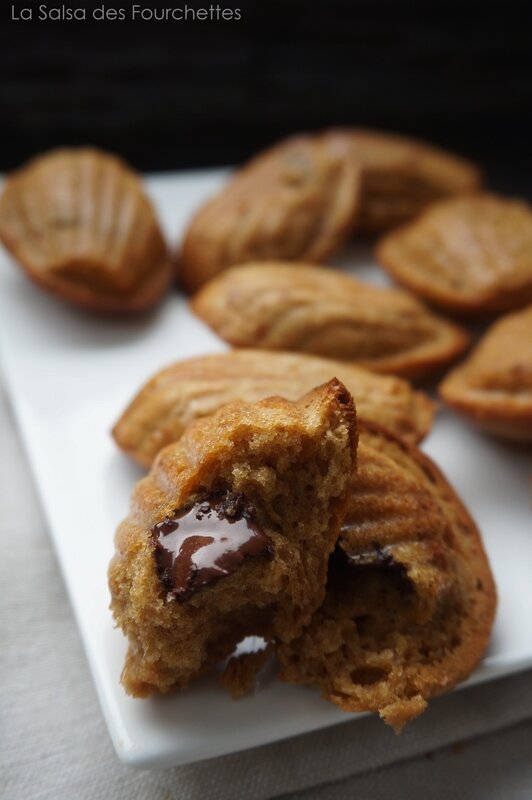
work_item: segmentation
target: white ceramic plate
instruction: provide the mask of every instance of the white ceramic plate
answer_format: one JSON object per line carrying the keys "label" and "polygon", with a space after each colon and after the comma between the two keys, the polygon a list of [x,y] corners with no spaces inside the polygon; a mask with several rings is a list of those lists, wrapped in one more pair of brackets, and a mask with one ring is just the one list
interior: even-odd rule
{"label": "white ceramic plate", "polygon": [[[118,754],[124,762],[145,767],[186,763],[245,749],[354,718],[320,699],[315,691],[267,681],[256,694],[235,702],[217,688],[214,680],[202,680],[189,690],[173,697],[137,701],[125,695],[118,681],[126,648],[123,635],[114,628],[108,608],[107,565],[112,554],[114,527],[126,515],[131,488],[142,473],[114,448],[108,431],[130,397],[153,372],[176,359],[225,349],[222,343],[188,312],[184,298],[174,292],[152,316],[141,321],[101,320],[64,305],[30,283],[3,252],[0,257],[0,321],[1,357],[9,393],[35,476],[107,723]],[[443,411],[424,447],[451,478],[479,524],[493,565],[500,594],[498,617],[489,654],[472,679],[478,682],[532,666],[532,593],[529,586],[532,567],[532,534],[529,487],[530,462],[527,453],[479,435]],[[176,242],[191,211],[221,183],[223,170],[148,179],[148,185],[170,238]],[[355,253],[343,262],[364,278],[385,284],[386,278],[371,264],[368,254]]]}

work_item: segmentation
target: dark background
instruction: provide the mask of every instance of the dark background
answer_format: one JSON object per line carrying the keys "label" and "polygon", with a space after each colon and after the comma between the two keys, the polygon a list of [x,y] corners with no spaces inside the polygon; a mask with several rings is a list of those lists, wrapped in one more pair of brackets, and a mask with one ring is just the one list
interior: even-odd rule
{"label": "dark background", "polygon": [[[12,169],[34,153],[55,145],[93,143],[122,154],[141,170],[160,170],[237,163],[261,147],[290,132],[339,124],[372,126],[416,134],[485,163],[493,187],[532,195],[532,2],[476,0],[362,0],[318,2],[232,0],[219,5],[242,9],[241,22],[109,22],[103,23],[11,22],[11,1],[3,0],[0,13],[1,122],[0,170]],[[184,6],[181,0],[145,0],[144,6]],[[102,5],[91,0],[70,0],[66,6]],[[106,2],[107,7],[131,7],[131,0]],[[13,0],[15,7],[39,5],[32,0]],[[190,6],[211,5],[190,1]]]}

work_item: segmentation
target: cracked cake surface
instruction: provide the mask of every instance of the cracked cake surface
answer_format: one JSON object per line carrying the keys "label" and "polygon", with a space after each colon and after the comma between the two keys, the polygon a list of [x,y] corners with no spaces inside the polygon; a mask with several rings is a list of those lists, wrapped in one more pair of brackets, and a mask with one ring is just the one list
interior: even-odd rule
{"label": "cracked cake surface", "polygon": [[338,545],[331,559],[326,599],[300,637],[289,643],[279,643],[277,650],[283,680],[316,686],[324,697],[347,711],[375,711],[397,731],[426,708],[428,698],[448,690],[469,675],[485,653],[494,617],[496,598],[494,582],[477,528],[453,489],[433,462],[418,450],[373,423],[361,421],[357,468]]}
{"label": "cracked cake surface", "polygon": [[295,403],[274,397],[253,404],[235,403],[224,407],[216,414],[191,424],[179,442],[161,450],[148,476],[138,483],[133,493],[130,514],[116,531],[116,552],[108,569],[113,614],[130,642],[121,682],[129,693],[139,697],[188,685],[189,681],[232,653],[235,646],[246,636],[255,635],[286,642],[298,635],[324,597],[328,557],[336,542],[347,499],[349,478],[354,468],[357,436],[354,403],[344,386],[334,379]]}

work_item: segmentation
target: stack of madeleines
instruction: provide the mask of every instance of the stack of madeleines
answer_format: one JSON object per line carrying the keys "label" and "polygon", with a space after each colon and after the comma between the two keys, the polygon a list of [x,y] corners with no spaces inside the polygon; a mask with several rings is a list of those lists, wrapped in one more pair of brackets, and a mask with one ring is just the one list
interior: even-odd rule
{"label": "stack of madeleines", "polygon": [[[190,309],[234,349],[166,365],[142,387],[112,429],[116,444],[150,473],[134,489],[129,515],[119,527],[109,574],[113,615],[130,642],[122,678],[126,691],[138,697],[185,688],[197,675],[222,670],[220,682],[235,698],[251,690],[265,662],[275,658],[281,680],[317,687],[323,697],[348,711],[376,711],[397,731],[426,707],[427,700],[467,677],[485,653],[495,613],[496,590],[477,527],[446,478],[418,446],[432,426],[437,404],[408,381],[438,380],[442,402],[485,431],[524,444],[532,442],[532,210],[527,203],[483,191],[482,173],[475,165],[423,142],[369,130],[337,129],[289,138],[254,158],[190,219],[178,255],[168,247],[139,177],[121,160],[93,149],[61,150],[37,158],[8,178],[0,204],[0,237],[31,279],[59,297],[97,313],[137,312],[154,306],[168,291],[173,277],[191,296]],[[402,288],[380,288],[323,263],[355,239],[377,235],[376,260]],[[248,636],[262,637],[264,648],[236,656],[234,649]],[[467,322],[488,326],[475,344]]]}

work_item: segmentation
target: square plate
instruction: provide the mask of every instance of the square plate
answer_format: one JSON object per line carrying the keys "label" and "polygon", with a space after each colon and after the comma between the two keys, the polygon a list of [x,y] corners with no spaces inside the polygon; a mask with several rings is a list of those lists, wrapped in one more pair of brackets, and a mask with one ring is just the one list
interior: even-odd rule
{"label": "square plate", "polygon": [[[72,309],[33,286],[3,252],[0,257],[0,351],[7,386],[35,477],[108,727],[118,754],[124,762],[143,767],[168,766],[218,756],[354,719],[321,699],[314,690],[268,681],[253,695],[234,703],[210,678],[198,681],[191,689],[172,697],[135,700],[126,696],[119,682],[126,646],[122,633],[112,626],[106,575],[116,525],[127,513],[130,490],[142,473],[115,448],[108,431],[126,404],[152,373],[169,363],[182,358],[225,349],[220,340],[188,312],[185,299],[174,291],[153,314],[140,320],[105,320]],[[489,654],[469,682],[479,682],[532,666],[532,626],[523,622],[532,618],[530,579],[532,544],[529,486],[530,460],[528,452],[481,436],[442,410],[424,448],[451,478],[481,528],[497,580],[501,603]],[[148,178],[147,184],[170,240],[176,242],[191,211],[219,186],[227,171],[219,170]],[[369,252],[356,251],[336,264],[368,280],[384,284],[388,279],[372,264]]]}

